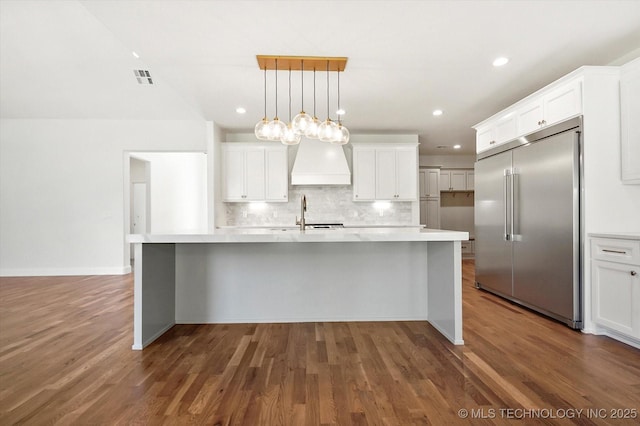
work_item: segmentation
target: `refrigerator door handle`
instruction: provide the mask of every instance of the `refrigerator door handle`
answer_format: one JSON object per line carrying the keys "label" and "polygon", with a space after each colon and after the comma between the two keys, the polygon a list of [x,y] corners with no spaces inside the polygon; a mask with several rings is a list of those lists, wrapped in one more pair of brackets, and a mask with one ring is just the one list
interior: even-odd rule
{"label": "refrigerator door handle", "polygon": [[511,210],[510,227],[511,241],[520,241],[521,239],[516,221],[518,216],[518,212],[517,208],[518,196],[517,190],[518,184],[518,173],[514,170],[511,175],[510,195],[511,201]]}
{"label": "refrigerator door handle", "polygon": [[505,168],[503,179],[503,195],[504,217],[504,229],[503,238],[505,241],[509,241],[511,237],[509,230],[510,193],[509,189],[510,170]]}

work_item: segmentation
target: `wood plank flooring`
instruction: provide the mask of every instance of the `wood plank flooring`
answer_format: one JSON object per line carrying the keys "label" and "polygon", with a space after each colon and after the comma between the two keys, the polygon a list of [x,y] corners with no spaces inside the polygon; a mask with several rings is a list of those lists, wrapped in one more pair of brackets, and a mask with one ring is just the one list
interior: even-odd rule
{"label": "wood plank flooring", "polygon": [[[0,425],[77,424],[81,425],[142,424],[270,425],[557,424],[638,424],[638,419],[612,419],[613,414],[632,416],[640,407],[640,351],[605,337],[584,335],[473,287],[473,261],[463,261],[464,346],[453,346],[426,322],[380,322],[210,325],[179,325],[143,351],[132,351],[132,276],[0,278]],[[467,419],[459,414],[462,409],[469,410]]]}

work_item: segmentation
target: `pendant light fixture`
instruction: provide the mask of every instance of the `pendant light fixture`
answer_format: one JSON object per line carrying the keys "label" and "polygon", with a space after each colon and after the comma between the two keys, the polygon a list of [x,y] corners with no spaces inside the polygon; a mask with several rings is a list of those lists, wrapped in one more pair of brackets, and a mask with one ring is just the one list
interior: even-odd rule
{"label": "pendant light fixture", "polygon": [[288,113],[289,123],[286,127],[283,134],[281,136],[280,140],[283,144],[288,145],[296,145],[300,143],[301,139],[301,135],[295,130],[291,121],[291,69],[289,69],[288,88],[288,102],[289,100],[288,109]]}
{"label": "pendant light fixture", "polygon": [[[257,139],[279,141],[286,145],[295,145],[300,143],[302,135],[309,139],[318,139],[322,141],[342,145],[349,142],[349,130],[343,125],[341,115],[345,113],[340,109],[340,72],[345,70],[347,57],[274,56],[258,55],[257,58],[260,69],[264,70],[264,118],[255,125],[254,132]],[[327,116],[324,122],[319,121],[316,114],[316,70],[326,68]],[[288,81],[288,122],[283,122],[278,117],[278,67],[289,70]],[[291,119],[292,100],[292,71],[301,71],[301,112]],[[269,122],[267,118],[267,70],[275,70],[275,117]],[[304,111],[304,71],[313,71],[313,117]],[[338,116],[337,123],[330,119],[330,72],[338,72],[337,79],[337,92]]]}
{"label": "pendant light fixture", "polygon": [[265,67],[264,72],[264,115],[263,119],[256,124],[254,131],[256,138],[260,140],[269,140],[269,121],[267,118],[267,71]]}
{"label": "pendant light fixture", "polygon": [[320,123],[317,117],[316,112],[316,70],[314,66],[313,72],[314,80],[313,78],[314,85],[313,83],[314,91],[314,111],[312,121],[306,129],[304,134],[307,138],[314,139],[318,139],[318,131]]}
{"label": "pendant light fixture", "polygon": [[305,113],[304,108],[304,60],[301,60],[301,70],[302,68],[301,77],[301,112],[295,116],[291,123],[294,130],[298,135],[303,135],[306,131],[310,124],[312,123],[313,119],[309,114]]}
{"label": "pendant light fixture", "polygon": [[280,140],[286,129],[285,123],[279,120],[278,115],[278,61],[276,58],[275,63],[275,116],[273,120],[269,123],[268,136],[269,134],[269,140],[278,141]]}
{"label": "pendant light fixture", "polygon": [[344,112],[341,108],[340,103],[340,71],[338,71],[337,80],[337,90],[338,124],[336,128],[332,143],[338,145],[344,145],[349,142],[350,134],[347,128],[342,125],[341,117]]}

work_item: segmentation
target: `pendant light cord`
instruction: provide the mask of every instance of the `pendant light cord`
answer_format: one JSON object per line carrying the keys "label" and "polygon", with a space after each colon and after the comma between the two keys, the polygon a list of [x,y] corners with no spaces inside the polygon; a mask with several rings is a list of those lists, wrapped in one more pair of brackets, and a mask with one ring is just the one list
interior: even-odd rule
{"label": "pendant light cord", "polygon": [[267,117],[267,68],[265,65],[264,74],[264,119],[268,118]]}
{"label": "pendant light cord", "polygon": [[275,93],[275,102],[276,100],[275,109],[275,117],[277,120],[278,116],[278,73],[277,75],[278,69],[278,65],[277,67],[278,61],[276,57],[275,62]]}
{"label": "pendant light cord", "polygon": [[[340,111],[340,71],[338,68],[337,75],[337,97],[338,111]],[[341,114],[338,114],[338,122],[340,126],[341,124]]]}
{"label": "pendant light cord", "polygon": [[304,60],[301,60],[301,106],[301,111],[304,111]]}
{"label": "pendant light cord", "polygon": [[316,69],[314,66],[314,71],[313,69],[314,75],[313,83],[314,93],[314,120],[317,116],[316,111]]}
{"label": "pendant light cord", "polygon": [[289,100],[288,109],[289,114],[288,119],[289,123],[291,123],[291,68],[289,68],[288,85],[288,96]]}
{"label": "pendant light cord", "polygon": [[329,113],[329,89],[330,91],[329,84],[329,62],[327,59],[327,120],[330,120]]}

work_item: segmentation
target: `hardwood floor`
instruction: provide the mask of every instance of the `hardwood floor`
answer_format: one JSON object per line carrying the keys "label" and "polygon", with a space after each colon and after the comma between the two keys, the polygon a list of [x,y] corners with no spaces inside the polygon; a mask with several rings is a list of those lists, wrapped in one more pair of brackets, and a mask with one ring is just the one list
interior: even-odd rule
{"label": "hardwood floor", "polygon": [[639,417],[640,403],[640,351],[607,338],[581,334],[473,287],[473,261],[463,262],[464,337],[466,346],[453,346],[426,322],[324,323],[210,325],[179,325],[143,351],[132,351],[132,276],[0,278],[0,424],[199,424],[286,425],[537,424],[637,424],[638,419],[613,420],[615,414]]}

